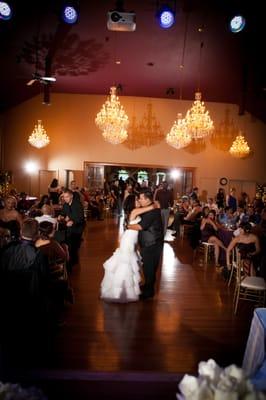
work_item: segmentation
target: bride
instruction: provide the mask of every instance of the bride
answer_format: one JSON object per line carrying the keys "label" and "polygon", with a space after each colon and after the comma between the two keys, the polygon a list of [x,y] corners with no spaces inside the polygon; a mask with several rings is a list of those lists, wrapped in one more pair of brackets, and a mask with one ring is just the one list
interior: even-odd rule
{"label": "bride", "polygon": [[[120,244],[113,254],[103,265],[105,272],[104,277],[101,283],[101,292],[100,296],[103,300],[111,302],[118,302],[123,303],[137,301],[141,292],[139,287],[141,279],[140,272],[140,259],[136,251],[136,246],[138,239],[138,231],[132,230],[125,230],[120,239]],[[124,203],[125,217],[129,224],[136,224],[140,222],[140,215],[155,208],[153,204],[147,207],[140,207],[139,201],[135,195],[128,195]]]}

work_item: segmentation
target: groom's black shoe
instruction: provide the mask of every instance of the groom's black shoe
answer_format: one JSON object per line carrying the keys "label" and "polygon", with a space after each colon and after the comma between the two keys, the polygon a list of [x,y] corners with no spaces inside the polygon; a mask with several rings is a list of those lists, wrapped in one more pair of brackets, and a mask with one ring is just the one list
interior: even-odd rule
{"label": "groom's black shoe", "polygon": [[140,293],[139,299],[142,300],[149,300],[153,299],[153,295],[149,295],[142,293],[141,295]]}

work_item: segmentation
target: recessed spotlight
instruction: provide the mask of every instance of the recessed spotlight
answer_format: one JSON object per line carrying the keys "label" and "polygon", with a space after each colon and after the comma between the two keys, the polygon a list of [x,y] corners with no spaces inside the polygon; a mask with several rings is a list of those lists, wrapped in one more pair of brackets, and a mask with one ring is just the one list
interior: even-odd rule
{"label": "recessed spotlight", "polygon": [[170,7],[166,6],[162,8],[161,8],[158,13],[159,22],[160,26],[164,29],[167,29],[173,26],[175,22],[175,14],[173,10]]}
{"label": "recessed spotlight", "polygon": [[230,22],[230,29],[232,33],[237,33],[243,30],[245,26],[246,22],[244,17],[241,15],[237,15],[233,17]]}
{"label": "recessed spotlight", "polygon": [[73,24],[77,22],[79,16],[77,7],[70,3],[67,4],[66,3],[62,9],[62,18],[65,23],[69,24]]}
{"label": "recessed spotlight", "polygon": [[118,66],[119,64],[120,66],[121,62],[120,60],[116,60],[115,62]]}
{"label": "recessed spotlight", "polygon": [[11,19],[12,15],[12,10],[10,5],[6,2],[4,2],[0,1],[0,19],[4,20],[8,20]]}

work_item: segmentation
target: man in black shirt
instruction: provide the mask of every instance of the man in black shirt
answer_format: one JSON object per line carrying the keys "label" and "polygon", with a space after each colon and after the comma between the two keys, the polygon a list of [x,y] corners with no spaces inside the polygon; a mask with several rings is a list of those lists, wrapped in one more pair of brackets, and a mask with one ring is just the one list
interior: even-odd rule
{"label": "man in black shirt", "polygon": [[[156,208],[141,215],[141,220],[138,224],[132,225],[128,225],[128,228],[139,231],[139,239],[140,251],[143,263],[143,269],[145,280],[142,293],[140,298],[145,300],[154,296],[155,292],[154,288],[156,279],[156,273],[161,257],[163,246],[163,229],[160,208]],[[142,207],[151,205],[153,201],[152,193],[147,189],[141,191],[139,201]]]}
{"label": "man in black shirt", "polygon": [[63,216],[66,224],[66,242],[69,246],[70,260],[71,267],[78,262],[78,251],[81,243],[81,239],[84,227],[85,226],[84,211],[82,204],[78,198],[75,198],[72,191],[67,188],[63,193],[64,202],[62,211],[59,217],[59,221],[62,221]]}
{"label": "man in black shirt", "polygon": [[164,236],[165,234],[167,229],[170,212],[170,207],[172,207],[174,202],[173,197],[173,193],[168,188],[168,183],[163,181],[162,185],[163,187],[157,191],[155,198],[155,200],[159,202],[161,211],[161,217],[162,217]]}

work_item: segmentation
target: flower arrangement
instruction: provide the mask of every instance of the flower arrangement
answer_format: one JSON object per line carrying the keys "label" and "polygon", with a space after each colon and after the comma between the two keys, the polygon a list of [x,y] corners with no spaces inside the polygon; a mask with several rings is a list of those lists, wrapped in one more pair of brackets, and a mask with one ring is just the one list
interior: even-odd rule
{"label": "flower arrangement", "polygon": [[21,387],[19,384],[5,383],[0,382],[0,400],[47,400],[47,399],[39,388],[32,387],[26,389]]}
{"label": "flower arrangement", "polygon": [[266,399],[266,396],[261,392],[256,392],[252,384],[246,376],[243,370],[234,365],[231,365],[223,369],[219,367],[214,360],[210,359],[206,362],[200,362],[198,368],[198,378],[187,374],[183,378],[179,384],[180,394],[177,394],[177,399],[180,400],[261,400]]}

